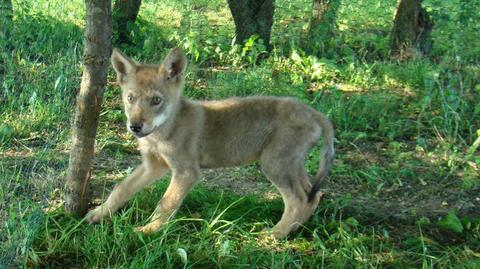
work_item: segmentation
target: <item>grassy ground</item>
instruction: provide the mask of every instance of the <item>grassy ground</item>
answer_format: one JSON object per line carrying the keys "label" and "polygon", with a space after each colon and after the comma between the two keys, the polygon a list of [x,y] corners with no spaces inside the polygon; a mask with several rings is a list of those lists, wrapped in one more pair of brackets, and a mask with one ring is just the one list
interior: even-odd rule
{"label": "grassy ground", "polygon": [[[51,268],[238,268],[480,268],[480,184],[479,180],[480,108],[480,23],[479,1],[423,1],[435,18],[434,45],[430,58],[399,62],[388,60],[388,37],[395,1],[344,1],[338,16],[339,33],[335,41],[338,47],[331,55],[321,58],[305,55],[299,47],[308,23],[310,0],[278,0],[272,39],[275,49],[268,59],[257,64],[256,60],[262,49],[261,43],[242,48],[230,46],[234,28],[225,1],[162,1],[144,0],[138,22],[132,29],[133,44],[122,48],[140,61],[159,62],[170,47],[181,46],[188,54],[190,63],[185,94],[194,99],[207,99],[252,95],[292,95],[331,117],[337,132],[337,155],[321,206],[300,232],[278,242],[263,242],[256,237],[259,231],[274,224],[282,214],[281,200],[259,171],[257,163],[243,168],[205,171],[203,180],[188,197],[177,218],[156,235],[145,237],[133,232],[134,227],[144,224],[167,185],[168,179],[140,193],[110,221],[93,227],[62,212],[61,191],[68,161],[69,127],[75,95],[80,85],[84,7],[82,1],[36,1],[14,0],[15,22],[13,50],[7,52],[1,39],[0,147],[0,268],[28,267]],[[134,139],[126,133],[118,89],[109,84],[101,116],[92,184],[93,199],[97,204],[108,194],[114,184],[126,176],[139,162]],[[306,165],[310,172],[316,171],[317,149],[312,152]]]}

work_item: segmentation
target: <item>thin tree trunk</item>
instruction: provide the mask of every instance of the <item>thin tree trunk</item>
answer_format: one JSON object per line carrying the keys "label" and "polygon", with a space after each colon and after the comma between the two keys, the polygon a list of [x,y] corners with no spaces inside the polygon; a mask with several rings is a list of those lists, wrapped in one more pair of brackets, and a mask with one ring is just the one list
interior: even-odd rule
{"label": "thin tree trunk", "polygon": [[264,44],[269,51],[271,48],[270,40],[272,25],[273,27],[273,19],[275,7],[275,0],[228,0],[228,5],[235,23],[236,35],[235,44],[242,44],[252,36],[257,35],[263,40]]}
{"label": "thin tree trunk", "polygon": [[80,90],[77,96],[75,119],[72,130],[72,146],[70,152],[69,164],[65,188],[65,208],[67,212],[75,213],[80,215],[86,212],[88,204],[87,194],[91,163],[94,156],[94,145],[100,109],[103,97],[104,88],[106,84],[109,62],[109,58],[111,51],[111,0],[86,0],[87,13],[86,20],[84,58],[84,67],[82,80]]}
{"label": "thin tree trunk", "polygon": [[118,36],[118,43],[124,43],[129,42],[128,29],[128,25],[135,23],[137,17],[140,9],[141,4],[141,0],[116,0],[113,10],[114,28]]}
{"label": "thin tree trunk", "polygon": [[312,16],[309,25],[307,39],[303,42],[305,50],[310,53],[315,55],[322,56],[334,48],[334,39],[336,27],[336,20],[337,12],[340,6],[340,0],[313,0],[312,9]]}
{"label": "thin tree trunk", "polygon": [[390,53],[391,57],[403,59],[410,58],[416,55],[424,56],[428,53],[432,45],[430,35],[433,28],[433,22],[432,20],[426,11],[421,5],[422,0],[398,0],[397,9],[395,14],[394,23],[391,33],[390,40]]}

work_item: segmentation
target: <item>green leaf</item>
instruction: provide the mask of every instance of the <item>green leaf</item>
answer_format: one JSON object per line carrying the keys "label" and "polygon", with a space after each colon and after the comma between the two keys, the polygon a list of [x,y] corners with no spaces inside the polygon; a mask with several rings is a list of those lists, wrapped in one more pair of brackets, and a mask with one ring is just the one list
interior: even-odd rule
{"label": "green leaf", "polygon": [[449,230],[458,233],[462,233],[464,229],[462,224],[460,220],[457,216],[454,210],[452,210],[443,218],[437,223],[439,227],[445,230]]}

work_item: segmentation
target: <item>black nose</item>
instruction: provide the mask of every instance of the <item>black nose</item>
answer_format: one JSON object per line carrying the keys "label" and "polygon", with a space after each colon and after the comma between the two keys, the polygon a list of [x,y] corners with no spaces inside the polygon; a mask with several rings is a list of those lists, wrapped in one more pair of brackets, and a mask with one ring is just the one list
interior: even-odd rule
{"label": "black nose", "polygon": [[130,129],[135,133],[139,133],[142,129],[143,125],[142,123],[138,123],[136,124],[132,124],[130,125]]}

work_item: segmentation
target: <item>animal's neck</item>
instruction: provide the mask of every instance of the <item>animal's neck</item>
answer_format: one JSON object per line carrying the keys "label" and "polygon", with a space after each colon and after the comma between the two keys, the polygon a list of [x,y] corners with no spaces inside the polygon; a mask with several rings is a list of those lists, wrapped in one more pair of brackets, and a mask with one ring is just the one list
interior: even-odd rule
{"label": "animal's neck", "polygon": [[155,132],[159,134],[164,138],[168,140],[173,134],[173,133],[175,129],[175,124],[178,123],[179,119],[181,116],[181,112],[184,107],[189,106],[190,102],[185,97],[181,96],[180,97],[178,101],[178,102],[173,105],[171,113],[169,117],[165,123],[161,126],[157,128]]}

